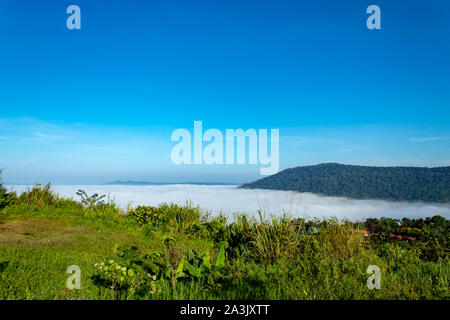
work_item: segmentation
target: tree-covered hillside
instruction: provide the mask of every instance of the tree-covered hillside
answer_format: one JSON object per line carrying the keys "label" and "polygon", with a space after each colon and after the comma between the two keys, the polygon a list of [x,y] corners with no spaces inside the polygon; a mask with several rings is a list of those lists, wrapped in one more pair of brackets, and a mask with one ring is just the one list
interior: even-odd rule
{"label": "tree-covered hillside", "polygon": [[243,188],[254,188],[297,191],[302,192],[309,192],[333,196],[341,196],[359,199],[379,199],[436,202],[450,202],[450,167],[425,168],[421,167],[380,167],[345,165],[334,163],[329,163],[312,166],[305,166],[287,169],[276,174],[241,186]]}

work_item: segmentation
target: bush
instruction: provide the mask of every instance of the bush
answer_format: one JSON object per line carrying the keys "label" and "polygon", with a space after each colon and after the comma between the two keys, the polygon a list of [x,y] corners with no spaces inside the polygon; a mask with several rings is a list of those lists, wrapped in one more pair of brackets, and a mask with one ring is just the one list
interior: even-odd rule
{"label": "bush", "polygon": [[199,208],[188,205],[184,206],[180,206],[176,204],[170,204],[164,203],[159,206],[161,207],[145,206],[139,206],[129,212],[129,216],[136,221],[141,226],[147,225],[151,228],[157,228],[165,231],[168,230],[176,230],[180,232],[184,232],[193,233],[197,231],[201,228],[200,222],[201,218],[201,212]]}
{"label": "bush", "polygon": [[0,210],[1,210],[7,206],[11,204],[11,201],[8,194],[6,189],[2,186],[0,184]]}
{"label": "bush", "polygon": [[40,207],[54,204],[59,197],[52,192],[50,183],[46,184],[48,185],[43,186],[40,184],[36,184],[32,189],[28,189],[19,196],[16,201],[19,204],[30,206],[35,206]]}
{"label": "bush", "polygon": [[217,246],[224,246],[228,257],[233,258],[239,257],[247,252],[252,238],[252,230],[255,230],[254,224],[255,226],[254,220],[249,220],[245,214],[236,214],[233,222],[228,224],[227,223],[227,217],[220,215],[215,217],[210,221],[204,223],[207,233],[207,237],[215,242]]}
{"label": "bush", "polygon": [[159,227],[165,225],[167,221],[167,216],[162,213],[158,208],[151,206],[139,206],[129,212],[129,216],[137,221],[140,226],[151,224],[152,226]]}
{"label": "bush", "polygon": [[109,260],[107,261],[103,261],[94,265],[98,273],[96,279],[97,283],[109,288],[113,299],[115,299],[118,293],[122,295],[126,292],[127,294],[126,298],[130,298],[136,293],[140,294],[143,289],[152,294],[157,293],[157,277],[148,273],[140,271],[136,271],[132,268],[120,265],[115,260]]}
{"label": "bush", "polygon": [[0,170],[0,210],[1,210],[7,206],[8,206],[14,203],[14,199],[16,198],[16,194],[14,193],[8,193],[6,188],[4,188],[1,182],[1,178],[2,170]]}
{"label": "bush", "polygon": [[81,198],[81,202],[85,207],[90,208],[105,206],[106,204],[104,200],[103,199],[107,196],[105,195],[101,195],[101,196],[96,193],[90,196],[89,196],[85,190],[80,189],[75,193]]}

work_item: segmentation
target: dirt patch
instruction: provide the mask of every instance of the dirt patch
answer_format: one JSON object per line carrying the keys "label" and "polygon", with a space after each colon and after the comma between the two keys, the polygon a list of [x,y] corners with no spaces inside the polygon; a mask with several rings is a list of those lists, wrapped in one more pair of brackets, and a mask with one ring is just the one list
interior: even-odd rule
{"label": "dirt patch", "polygon": [[4,232],[21,233],[29,232],[30,233],[38,231],[47,231],[51,229],[55,229],[55,227],[59,227],[64,224],[59,222],[54,221],[39,219],[28,219],[26,220],[18,220],[4,221],[0,226],[0,233]]}
{"label": "dirt patch", "polygon": [[24,247],[59,246],[87,246],[85,247],[102,245],[105,243],[127,243],[130,239],[129,234],[120,232],[108,231],[101,231],[89,226],[74,225],[61,221],[36,217],[23,219],[5,219],[0,226],[0,247],[9,247],[13,246]]}
{"label": "dirt patch", "polygon": [[0,224],[0,245],[21,244],[46,244],[53,245],[71,242],[74,234],[79,234],[82,228],[78,227],[72,227],[62,222],[51,220],[32,218],[28,219],[22,220],[4,220],[2,224]]}

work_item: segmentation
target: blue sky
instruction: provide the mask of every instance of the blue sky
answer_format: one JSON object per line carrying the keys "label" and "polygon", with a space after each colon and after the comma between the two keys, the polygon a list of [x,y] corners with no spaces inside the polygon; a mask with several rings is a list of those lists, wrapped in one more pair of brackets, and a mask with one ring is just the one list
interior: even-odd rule
{"label": "blue sky", "polygon": [[[400,165],[435,166],[450,165],[450,3],[446,1],[245,1],[99,1],[42,1],[0,0],[0,168],[4,168],[3,180],[12,183],[52,182],[57,183],[99,183],[114,180],[245,182],[259,177],[259,165],[210,166],[204,165],[173,165],[170,160],[170,152],[175,143],[170,140],[171,131],[178,128],[192,129],[194,120],[202,120],[205,128],[280,129],[280,168],[329,162],[371,165]],[[66,25],[66,7],[76,3],[81,9],[81,30],[67,30]],[[381,8],[381,30],[368,30],[366,8],[374,3]]]}

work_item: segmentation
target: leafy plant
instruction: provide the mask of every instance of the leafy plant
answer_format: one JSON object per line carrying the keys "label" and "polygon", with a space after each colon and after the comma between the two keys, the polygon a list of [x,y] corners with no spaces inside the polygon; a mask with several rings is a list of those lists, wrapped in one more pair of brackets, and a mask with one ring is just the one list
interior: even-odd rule
{"label": "leafy plant", "polygon": [[0,184],[0,210],[12,204],[12,202],[11,198],[6,189]]}
{"label": "leafy plant", "polygon": [[51,205],[55,204],[58,198],[58,196],[53,193],[51,189],[51,184],[49,183],[43,187],[41,184],[36,184],[32,189],[28,189],[19,196],[16,201],[19,204],[30,206],[35,206],[39,207]]}
{"label": "leafy plant", "polygon": [[159,207],[147,206],[139,206],[134,209],[129,211],[130,218],[135,220],[141,226],[147,225],[155,229],[161,229],[171,232],[175,230],[182,232],[194,233],[201,228],[200,222],[201,210],[197,207],[193,207],[188,204],[185,206],[180,206],[176,204],[172,204],[162,203]]}
{"label": "leafy plant", "polygon": [[100,278],[108,283],[112,297],[114,300],[116,291],[126,289],[128,292],[128,297],[134,294],[138,288],[144,287],[149,289],[149,293],[153,294],[157,292],[157,288],[156,275],[151,276],[149,273],[137,272],[133,269],[122,266],[113,260],[110,260],[97,263],[93,266],[97,268]]}
{"label": "leafy plant", "polygon": [[161,242],[166,245],[167,254],[166,265],[167,267],[165,275],[171,280],[172,286],[172,293],[174,297],[176,294],[176,282],[178,278],[184,277],[184,271],[183,273],[185,261],[182,255],[183,255],[182,248],[178,246],[177,247],[176,238],[170,235],[166,235],[161,238]]}
{"label": "leafy plant", "polygon": [[105,206],[106,204],[104,200],[103,200],[106,196],[107,195],[102,195],[100,196],[96,193],[92,194],[94,195],[89,196],[86,191],[80,189],[75,193],[81,198],[81,202],[85,207],[90,208]]}
{"label": "leafy plant", "polygon": [[202,255],[199,255],[194,252],[190,260],[195,261],[193,266],[190,262],[185,262],[184,266],[192,277],[203,279],[208,273],[222,270],[225,266],[225,252],[224,247],[221,247],[216,255],[211,259],[211,255],[210,255],[209,251],[205,251]]}
{"label": "leafy plant", "polygon": [[158,208],[151,206],[138,206],[133,210],[129,211],[129,216],[137,221],[139,225],[143,225],[150,224],[156,227],[160,227],[166,224],[168,216]]}

